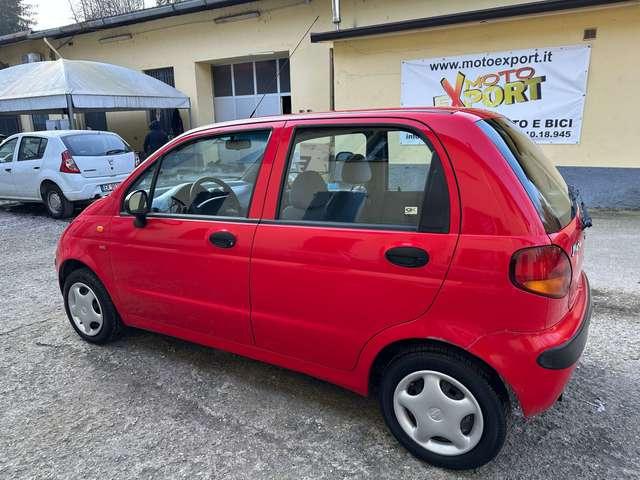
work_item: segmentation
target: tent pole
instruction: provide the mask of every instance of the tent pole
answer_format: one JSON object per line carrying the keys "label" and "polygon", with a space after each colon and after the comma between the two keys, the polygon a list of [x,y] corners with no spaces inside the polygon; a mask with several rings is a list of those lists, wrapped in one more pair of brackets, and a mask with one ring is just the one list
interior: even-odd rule
{"label": "tent pole", "polygon": [[73,130],[75,129],[75,125],[74,110],[72,96],[71,94],[67,94],[66,96],[69,121],[69,127],[72,131]]}

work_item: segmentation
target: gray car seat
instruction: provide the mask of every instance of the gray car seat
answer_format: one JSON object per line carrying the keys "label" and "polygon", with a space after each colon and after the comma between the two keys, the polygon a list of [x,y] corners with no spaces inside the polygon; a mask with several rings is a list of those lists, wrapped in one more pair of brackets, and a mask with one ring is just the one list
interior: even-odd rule
{"label": "gray car seat", "polygon": [[300,220],[304,219],[315,220],[322,220],[324,215],[324,208],[327,200],[326,198],[322,201],[316,198],[318,193],[327,192],[327,185],[319,173],[314,171],[305,171],[297,176],[292,183],[289,193],[288,205],[282,211],[280,218],[284,220]]}
{"label": "gray car seat", "polygon": [[346,160],[342,170],[342,181],[353,186],[360,186],[365,187],[372,177],[372,173],[370,164],[363,155],[355,154]]}
{"label": "gray car seat", "polygon": [[[361,215],[363,209],[367,201],[367,183],[371,180],[372,176],[370,165],[362,155],[355,154],[345,161],[342,171],[342,182],[351,185],[351,189],[331,192],[318,192],[314,198],[314,204],[321,205],[325,205],[324,214],[321,219],[325,221],[332,222],[359,223],[362,220]],[[302,218],[305,220],[311,220],[308,213]]]}

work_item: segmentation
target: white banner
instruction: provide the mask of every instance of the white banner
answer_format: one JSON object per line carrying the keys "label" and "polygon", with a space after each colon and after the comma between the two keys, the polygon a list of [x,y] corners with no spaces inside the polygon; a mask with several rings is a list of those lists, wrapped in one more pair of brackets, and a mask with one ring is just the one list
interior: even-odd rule
{"label": "white banner", "polygon": [[[576,144],[580,142],[580,138],[590,56],[590,45],[570,46],[475,54],[462,56],[402,61],[401,106],[464,106],[497,111],[512,120],[537,143],[554,144]],[[411,139],[405,138],[402,143],[411,144]]]}

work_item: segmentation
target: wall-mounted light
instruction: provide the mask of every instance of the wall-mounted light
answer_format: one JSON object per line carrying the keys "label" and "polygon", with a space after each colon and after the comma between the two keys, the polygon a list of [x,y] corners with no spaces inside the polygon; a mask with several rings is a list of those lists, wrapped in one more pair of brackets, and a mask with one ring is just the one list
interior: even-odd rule
{"label": "wall-mounted light", "polygon": [[122,34],[105,37],[99,39],[99,43],[105,44],[106,43],[112,43],[121,41],[125,41],[132,40],[133,36],[131,33],[124,33],[126,34]]}
{"label": "wall-mounted light", "polygon": [[260,11],[248,11],[250,12],[245,12],[237,14],[219,17],[215,18],[214,21],[217,24],[227,23],[260,17]]}

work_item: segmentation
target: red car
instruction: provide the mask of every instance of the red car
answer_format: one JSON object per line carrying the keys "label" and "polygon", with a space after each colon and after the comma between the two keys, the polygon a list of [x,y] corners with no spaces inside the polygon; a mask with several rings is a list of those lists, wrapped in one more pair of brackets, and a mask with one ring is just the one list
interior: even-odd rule
{"label": "red car", "polygon": [[561,395],[585,346],[591,309],[589,284],[582,270],[584,230],[591,223],[577,196],[535,145],[506,118],[478,110],[419,108],[344,112],[246,120],[196,129],[174,140],[144,162],[111,195],[92,204],[72,222],[60,240],[55,262],[70,324],[83,339],[95,343],[108,342],[126,326],[147,329],[300,371],[366,395],[377,394],[387,425],[401,443],[416,456],[435,465],[457,469],[475,468],[493,459],[505,441],[507,414],[516,401],[526,417],[549,409]]}

